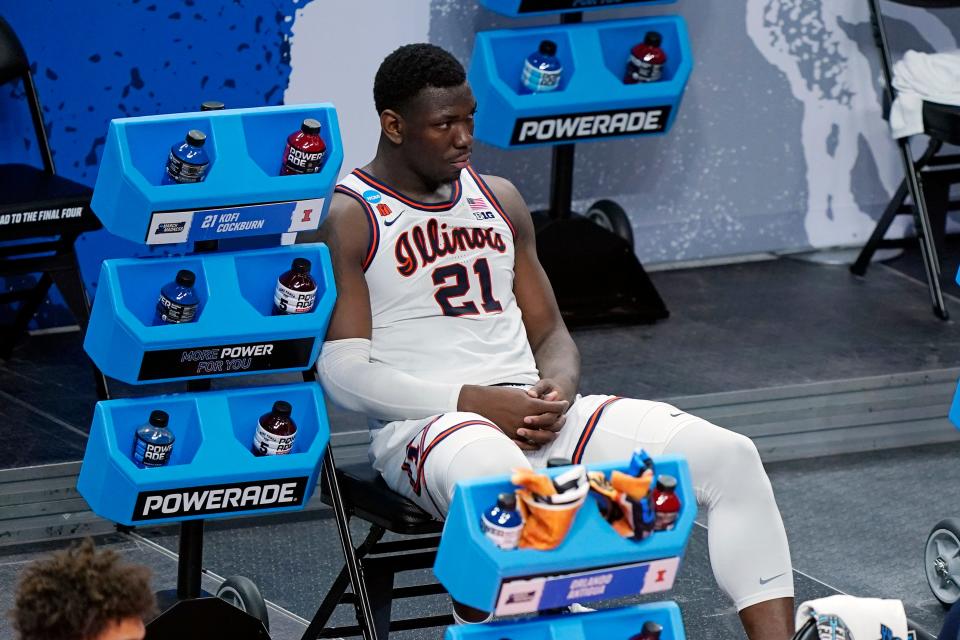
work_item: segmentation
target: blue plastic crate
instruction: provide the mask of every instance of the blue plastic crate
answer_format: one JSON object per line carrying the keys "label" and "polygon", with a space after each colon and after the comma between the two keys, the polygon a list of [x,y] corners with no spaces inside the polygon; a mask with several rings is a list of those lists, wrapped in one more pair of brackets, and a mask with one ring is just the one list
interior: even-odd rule
{"label": "blue plastic crate", "polygon": [[954,426],[960,431],[960,383],[958,383],[958,388],[953,399],[949,413],[949,417]]}
{"label": "blue plastic crate", "polygon": [[[692,56],[685,21],[681,16],[658,16],[645,18],[482,32],[477,34],[468,77],[478,102],[475,135],[479,140],[501,148],[516,148],[667,133],[672,125],[692,69]],[[557,42],[557,54],[564,68],[558,90],[538,94],[521,93],[520,79],[524,61],[544,38]],[[631,47],[641,41],[649,30],[660,31],[667,59],[661,81],[628,85],[622,82]]]}
{"label": "blue plastic crate", "polygon": [[[302,509],[313,493],[330,431],[322,391],[315,382],[244,389],[170,395],[97,402],[77,487],[94,512],[105,518],[128,526],[242,515],[254,515]],[[250,451],[258,418],[270,410],[275,400],[287,400],[293,407],[292,417],[298,427],[292,454],[258,457]],[[175,437],[172,459],[165,467],[139,469],[132,461],[134,434],[156,408],[170,415],[169,426]]]}
{"label": "blue plastic crate", "polygon": [[[677,494],[683,506],[674,528],[668,531],[656,532],[646,540],[636,541],[621,537],[603,518],[591,493],[580,508],[569,533],[558,548],[548,551],[527,549],[505,550],[496,547],[482,532],[480,522],[482,512],[496,502],[497,494],[515,490],[507,476],[468,481],[458,484],[445,525],[433,572],[455,600],[485,611],[494,611],[499,615],[527,613],[574,603],[669,590],[672,586],[696,515],[696,503],[686,459],[680,456],[655,457],[656,474],[670,474],[678,479]],[[592,470],[628,470],[629,462],[588,466]],[[544,470],[551,475],[561,472],[561,468]]]}
{"label": "blue plastic crate", "polygon": [[[111,121],[91,204],[91,208],[109,232],[131,241],[150,245],[169,244],[316,229],[326,211],[344,157],[335,108],[328,103],[228,110],[118,119]],[[298,130],[305,117],[320,120],[328,154],[323,168],[318,174],[279,176],[287,136]],[[199,129],[207,135],[206,149],[212,161],[203,183],[161,185],[170,146],[183,140],[189,129]]]}
{"label": "blue plastic crate", "polygon": [[627,640],[640,632],[645,621],[654,621],[662,626],[661,640],[685,640],[685,633],[679,607],[672,601],[633,606],[587,613],[546,616],[525,620],[449,626],[445,634],[445,640],[616,640]]}
{"label": "blue plastic crate", "polygon": [[677,0],[480,0],[480,4],[488,9],[509,17],[521,17],[612,9],[616,8],[646,6],[675,3]]}
{"label": "blue plastic crate", "polygon": [[[104,261],[84,343],[86,352],[105,375],[133,384],[309,369],[317,359],[335,301],[336,289],[328,249],[321,243],[252,251],[154,259],[121,259]],[[277,277],[290,268],[294,257],[305,257],[313,263],[312,274],[318,285],[315,309],[309,313],[272,316],[273,296]],[[153,326],[154,315],[161,286],[173,280],[180,268],[194,271],[200,305],[195,322]]]}

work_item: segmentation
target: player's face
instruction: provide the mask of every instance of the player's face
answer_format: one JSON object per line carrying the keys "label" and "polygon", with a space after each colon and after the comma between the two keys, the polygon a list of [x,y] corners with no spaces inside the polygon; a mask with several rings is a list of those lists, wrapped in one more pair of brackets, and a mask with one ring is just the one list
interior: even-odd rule
{"label": "player's face", "polygon": [[429,87],[421,91],[411,102],[404,116],[404,130],[402,147],[407,161],[416,172],[428,180],[443,183],[455,180],[469,162],[472,150],[476,102],[468,84],[464,83],[458,87],[442,88]]}

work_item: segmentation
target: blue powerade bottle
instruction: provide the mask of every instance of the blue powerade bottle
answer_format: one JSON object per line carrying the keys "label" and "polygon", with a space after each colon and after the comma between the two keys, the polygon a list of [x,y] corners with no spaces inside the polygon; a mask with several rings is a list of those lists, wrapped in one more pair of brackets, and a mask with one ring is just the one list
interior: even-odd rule
{"label": "blue powerade bottle", "polygon": [[550,40],[542,40],[538,49],[525,60],[521,77],[521,84],[528,92],[537,93],[556,90],[559,86],[562,73],[562,66],[556,55],[557,47],[556,43]]}
{"label": "blue powerade bottle", "polygon": [[163,286],[157,304],[154,325],[187,323],[195,320],[199,305],[199,300],[193,287],[195,280],[195,274],[189,270],[179,270],[175,280]]}
{"label": "blue powerade bottle", "polygon": [[207,136],[200,130],[190,130],[187,135],[185,141],[172,146],[168,158],[162,184],[167,185],[173,184],[196,183],[204,180],[209,166],[209,157],[203,148]]}
{"label": "blue powerade bottle", "polygon": [[489,539],[499,548],[507,550],[516,549],[519,543],[523,522],[522,517],[516,507],[516,497],[514,493],[500,493],[496,504],[482,513],[481,523],[484,534]]}
{"label": "blue powerade bottle", "polygon": [[159,410],[151,411],[148,424],[141,427],[136,431],[132,456],[134,462],[138,468],[144,468],[165,466],[170,460],[175,439],[173,434],[167,427],[170,418],[166,412]]}

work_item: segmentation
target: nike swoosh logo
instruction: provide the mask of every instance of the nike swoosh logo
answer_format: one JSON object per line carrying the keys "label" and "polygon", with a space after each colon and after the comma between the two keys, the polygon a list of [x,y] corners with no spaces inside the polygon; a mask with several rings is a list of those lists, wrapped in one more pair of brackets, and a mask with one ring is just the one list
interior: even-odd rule
{"label": "nike swoosh logo", "polygon": [[394,224],[403,214],[405,210],[399,213],[396,217],[391,220],[384,220],[384,225],[386,226],[390,226]]}
{"label": "nike swoosh logo", "polygon": [[684,412],[678,412],[674,413],[669,413],[670,417],[678,417],[684,414]]}
{"label": "nike swoosh logo", "polygon": [[759,581],[761,585],[765,585],[770,582],[784,575],[785,575],[785,573],[781,573],[767,579],[762,579],[762,577]]}

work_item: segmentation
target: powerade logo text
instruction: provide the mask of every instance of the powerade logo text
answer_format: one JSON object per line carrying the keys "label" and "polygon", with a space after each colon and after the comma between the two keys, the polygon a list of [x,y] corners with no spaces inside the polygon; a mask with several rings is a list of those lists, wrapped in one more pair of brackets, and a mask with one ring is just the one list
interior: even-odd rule
{"label": "powerade logo text", "polygon": [[131,520],[139,521],[267,509],[299,506],[303,505],[308,477],[292,478],[192,487],[139,493]]}
{"label": "powerade logo text", "polygon": [[157,227],[155,233],[156,235],[165,234],[180,233],[186,228],[186,221],[179,221],[181,222],[160,223]]}
{"label": "powerade logo text", "polygon": [[511,139],[511,145],[533,144],[558,141],[591,139],[616,136],[659,133],[664,131],[672,108],[668,105],[663,106],[640,108],[636,109],[578,113],[555,116],[543,116],[518,119],[515,124]]}
{"label": "powerade logo text", "polygon": [[381,194],[377,191],[373,190],[368,190],[363,192],[363,196],[366,201],[372,204],[376,204],[380,202],[381,198]]}
{"label": "powerade logo text", "polygon": [[247,343],[203,346],[191,348],[171,349],[145,352],[141,364],[138,380],[156,380],[172,378],[230,374],[242,372],[309,367],[311,353],[315,342],[315,338],[298,338],[259,343]]}

